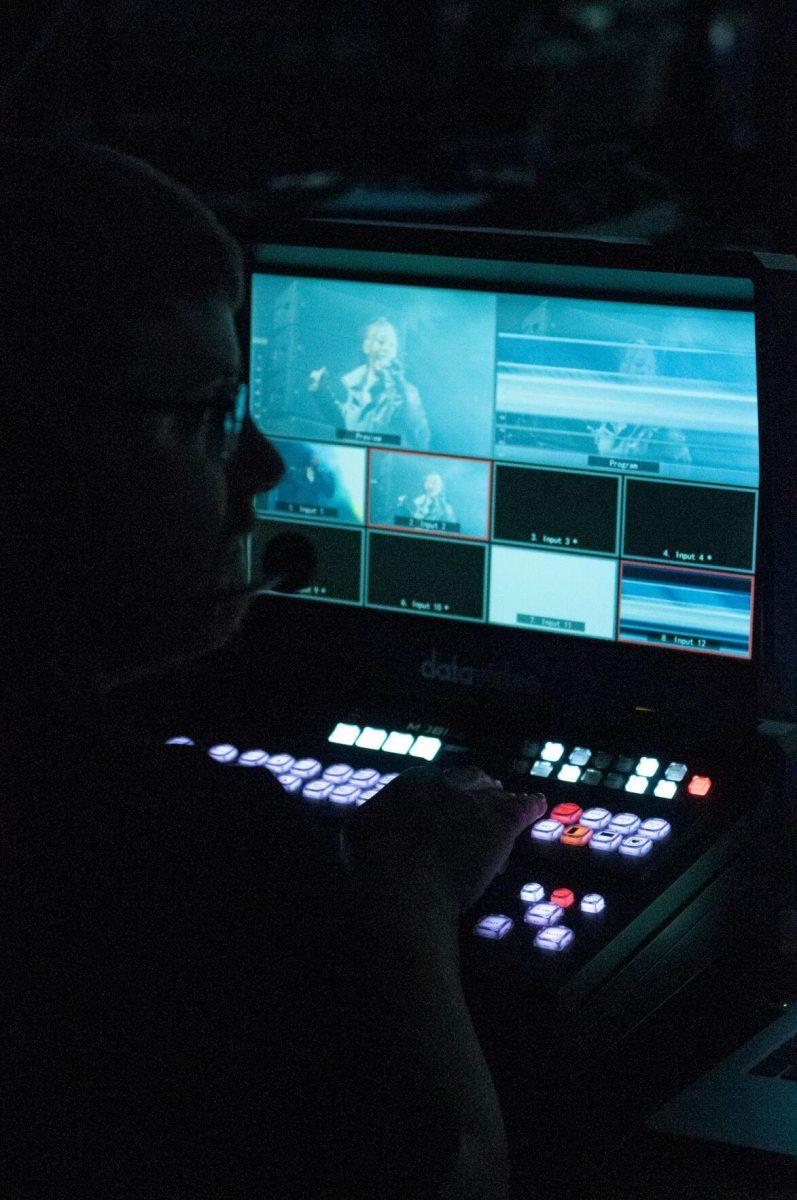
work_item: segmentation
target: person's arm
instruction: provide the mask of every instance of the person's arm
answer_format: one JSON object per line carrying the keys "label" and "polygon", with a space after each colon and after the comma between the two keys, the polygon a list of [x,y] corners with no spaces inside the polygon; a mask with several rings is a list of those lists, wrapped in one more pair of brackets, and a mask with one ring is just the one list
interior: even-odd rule
{"label": "person's arm", "polygon": [[404,382],[406,404],[406,425],[411,444],[414,449],[421,450],[429,449],[431,438],[430,428],[423,404],[418,389],[412,384]]}

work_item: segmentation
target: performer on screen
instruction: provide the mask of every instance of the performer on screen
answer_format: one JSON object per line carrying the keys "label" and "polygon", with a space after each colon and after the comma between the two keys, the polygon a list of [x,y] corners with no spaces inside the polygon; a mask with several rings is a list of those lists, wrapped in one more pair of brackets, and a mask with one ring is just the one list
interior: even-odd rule
{"label": "performer on screen", "polygon": [[323,463],[315,450],[307,448],[303,460],[287,467],[285,474],[277,489],[276,497],[279,501],[310,506],[320,506],[333,495],[335,488],[335,479],[332,471]]}
{"label": "performer on screen", "polygon": [[384,317],[379,317],[367,326],[362,349],[367,361],[341,377],[342,394],[336,394],[326,366],[310,372],[309,391],[330,399],[335,407],[335,420],[342,418],[345,430],[399,435],[403,446],[419,450],[428,449],[430,444],[430,428],[417,387],[407,381],[402,364],[398,360],[398,338],[394,325]]}
{"label": "performer on screen", "polygon": [[430,473],[425,477],[422,492],[412,500],[411,505],[407,504],[407,498],[404,494],[398,498],[399,511],[406,510],[411,518],[417,520],[434,521],[450,523],[456,523],[457,519],[455,510],[447,499],[445,492],[445,486],[441,475],[437,473]]}
{"label": "performer on screen", "polygon": [[[590,427],[598,454],[605,457],[611,456],[627,459],[662,461],[687,465],[691,463],[691,454],[684,432],[674,428],[626,422],[603,422],[599,427]],[[619,368],[619,374],[640,379],[657,376],[657,367],[655,353],[644,340],[640,339],[627,347]]]}

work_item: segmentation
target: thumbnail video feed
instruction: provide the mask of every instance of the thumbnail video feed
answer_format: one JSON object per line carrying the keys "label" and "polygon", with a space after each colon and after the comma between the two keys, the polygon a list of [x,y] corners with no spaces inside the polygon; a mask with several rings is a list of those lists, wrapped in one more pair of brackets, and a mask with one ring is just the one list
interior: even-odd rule
{"label": "thumbnail video feed", "polygon": [[495,297],[485,293],[374,283],[255,275],[253,279],[251,401],[253,421],[266,435],[310,440],[373,445],[468,456],[490,456],[493,424]]}
{"label": "thumbnail video feed", "polygon": [[364,532],[360,529],[294,523],[290,525],[283,521],[258,519],[251,535],[251,563],[259,563],[268,544],[274,537],[284,534],[287,527],[291,532],[298,531],[312,546],[316,561],[313,577],[309,584],[296,594],[305,598],[355,604],[362,604],[362,565]]}
{"label": "thumbnail video feed", "polygon": [[754,318],[752,313],[601,300],[502,296],[498,300],[495,457],[536,464],[624,471],[687,480],[756,487],[759,470]]}
{"label": "thumbnail video feed", "polygon": [[615,625],[618,563],[615,559],[573,555],[566,552],[522,549],[493,545],[491,549],[489,619],[491,623],[544,632],[608,639],[615,639]]}
{"label": "thumbnail video feed", "polygon": [[490,462],[439,457],[420,454],[374,450],[370,452],[369,504],[369,525],[486,540],[488,532],[490,489]]}
{"label": "thumbnail video feed", "polygon": [[285,464],[285,474],[276,488],[255,498],[255,510],[258,515],[272,514],[280,517],[309,518],[344,524],[364,524],[366,451],[357,448],[320,443],[272,439]]}
{"label": "thumbnail video feed", "polygon": [[678,648],[750,657],[753,580],[749,577],[703,571],[623,563],[621,578],[619,640],[639,641]]}

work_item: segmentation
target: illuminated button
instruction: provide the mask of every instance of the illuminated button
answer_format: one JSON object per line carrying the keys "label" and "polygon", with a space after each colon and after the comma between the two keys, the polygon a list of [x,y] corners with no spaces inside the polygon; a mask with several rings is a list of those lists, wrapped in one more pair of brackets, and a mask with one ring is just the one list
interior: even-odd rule
{"label": "illuminated button", "polygon": [[560,906],[552,902],[540,902],[527,909],[524,916],[524,921],[529,924],[540,927],[547,927],[560,922],[564,914]]}
{"label": "illuminated button", "polygon": [[304,779],[292,773],[287,773],[277,777],[279,782],[283,789],[290,793],[295,793],[301,790],[305,783]]}
{"label": "illuminated button", "polygon": [[578,766],[585,766],[591,757],[591,750],[581,747],[575,747],[571,752],[569,756],[569,762]]}
{"label": "illuminated button", "polygon": [[636,834],[622,839],[619,849],[621,854],[634,857],[641,857],[647,855],[651,850],[653,843],[650,838],[642,835]]}
{"label": "illuminated button", "polygon": [[547,741],[544,746],[541,753],[541,758],[552,763],[558,762],[562,757],[565,748],[563,744],[551,741]]}
{"label": "illuminated button", "polygon": [[622,835],[607,829],[595,832],[590,842],[590,846],[592,850],[603,852],[611,852],[616,850],[619,846],[622,840]]}
{"label": "illuminated button", "polygon": [[557,778],[566,782],[577,782],[581,774],[581,770],[578,766],[570,764],[564,764],[557,773]]}
{"label": "illuminated button", "polygon": [[544,900],[545,895],[545,891],[541,884],[534,882],[523,885],[520,892],[520,899],[525,903],[533,904]]}
{"label": "illuminated button", "polygon": [[648,779],[640,775],[632,774],[626,783],[625,790],[635,794],[642,794],[647,790],[649,781]]}
{"label": "illuminated button", "polygon": [[587,844],[590,840],[592,836],[593,830],[583,824],[574,824],[569,826],[565,827],[561,838],[562,843],[577,846],[582,846]]}
{"label": "illuminated button", "polygon": [[369,768],[363,768],[355,771],[348,781],[351,785],[360,788],[373,788],[379,779],[379,771]]}
{"label": "illuminated button", "polygon": [[687,790],[690,795],[700,797],[707,795],[712,785],[712,781],[707,777],[698,775],[694,775],[688,785]]}
{"label": "illuminated button", "polygon": [[390,783],[399,776],[397,772],[391,772],[379,776],[378,784],[380,788]]}
{"label": "illuminated button", "polygon": [[605,776],[604,785],[608,788],[616,790],[623,788],[626,781],[626,776],[615,772],[611,772]]}
{"label": "illuminated button", "polygon": [[354,745],[361,731],[358,725],[343,723],[338,723],[328,738],[328,742],[349,746]]}
{"label": "illuminated button", "polygon": [[671,762],[666,769],[664,774],[666,779],[671,780],[677,783],[683,780],[688,770],[686,764],[675,762]]}
{"label": "illuminated button", "polygon": [[593,786],[600,784],[603,778],[603,774],[602,771],[592,768],[587,768],[583,773],[581,777],[581,783]]}
{"label": "illuminated button", "polygon": [[639,828],[640,824],[640,817],[634,813],[622,812],[615,815],[611,820],[608,828],[610,832],[619,833],[624,836],[635,834]]}
{"label": "illuminated button", "polygon": [[415,739],[413,734],[391,731],[388,736],[382,747],[382,751],[402,755],[406,755],[409,751]]}
{"label": "illuminated button", "polygon": [[360,793],[356,800],[356,804],[359,806],[365,803],[378,793],[379,788],[372,788],[370,789],[363,789]]}
{"label": "illuminated button", "polygon": [[365,727],[356,739],[355,745],[358,747],[371,750],[380,750],[387,737],[387,731],[371,727]]}
{"label": "illuminated button", "polygon": [[677,784],[672,781],[663,779],[658,781],[654,789],[654,795],[659,798],[671,799],[675,796],[677,789]]}
{"label": "illuminated button", "polygon": [[635,773],[646,778],[650,778],[656,774],[659,769],[660,764],[658,759],[651,757],[641,757],[635,768]]}
{"label": "illuminated button", "polygon": [[331,765],[324,770],[322,778],[328,782],[335,786],[348,782],[354,773],[354,769],[350,765],[340,763]]}
{"label": "illuminated button", "polygon": [[477,923],[473,931],[477,936],[492,940],[499,940],[507,935],[513,929],[513,921],[507,916],[501,914],[485,916]]}
{"label": "illuminated button", "polygon": [[348,783],[335,786],[330,793],[328,798],[330,802],[341,806],[350,805],[354,805],[360,793],[360,789]]}
{"label": "illuminated button", "polygon": [[553,770],[553,763],[540,759],[534,763],[533,767],[531,768],[530,775],[538,777],[546,778],[550,776]]}
{"label": "illuminated button", "polygon": [[550,818],[566,826],[576,824],[579,820],[582,814],[582,808],[577,804],[573,802],[565,802],[554,807],[550,814]]}
{"label": "illuminated button", "polygon": [[532,825],[531,830],[531,835],[534,839],[547,842],[556,841],[560,838],[564,827],[559,821],[548,818],[539,821]]}
{"label": "illuminated button", "polygon": [[322,771],[322,767],[321,763],[313,758],[306,757],[296,760],[293,766],[292,773],[301,777],[302,779],[307,780],[317,777]]}
{"label": "illuminated button", "polygon": [[180,745],[195,746],[194,740],[190,738],[181,736],[175,736],[165,741],[164,745]]}
{"label": "illuminated button", "polygon": [[626,756],[620,756],[615,759],[614,766],[614,770],[619,773],[628,774],[634,770],[635,760]]}
{"label": "illuminated button", "polygon": [[559,952],[565,950],[572,942],[574,938],[573,930],[561,926],[550,928],[544,928],[535,936],[534,945],[540,949],[548,951]]}
{"label": "illuminated button", "polygon": [[211,747],[208,751],[208,755],[217,762],[224,763],[232,763],[238,756],[238,752],[237,748],[229,744],[219,744]]}
{"label": "illuminated button", "polygon": [[649,818],[641,823],[638,833],[643,836],[648,837],[655,841],[663,840],[671,833],[671,826],[669,822],[661,818]]}
{"label": "illuminated button", "polygon": [[431,761],[436,757],[442,746],[442,742],[437,737],[422,736],[418,736],[409,751],[410,756],[416,757]]}
{"label": "illuminated button", "polygon": [[295,760],[293,756],[285,753],[270,755],[266,765],[268,770],[277,775],[290,772],[294,766]]}
{"label": "illuminated button", "polygon": [[610,811],[602,807],[593,807],[584,811],[580,819],[580,823],[594,830],[601,830],[605,828],[609,825],[612,815]]}
{"label": "illuminated button", "polygon": [[604,897],[600,894],[596,893],[591,893],[584,896],[580,903],[580,908],[582,912],[590,914],[596,914],[605,910],[606,905]]}
{"label": "illuminated button", "polygon": [[255,767],[264,766],[268,763],[269,756],[267,752],[261,749],[251,749],[240,754],[237,761],[237,765],[244,767]]}
{"label": "illuminated button", "polygon": [[333,790],[334,784],[322,778],[313,780],[305,784],[302,789],[302,796],[308,800],[317,801],[325,800]]}
{"label": "illuminated button", "polygon": [[550,902],[557,904],[561,909],[566,909],[572,906],[575,900],[574,893],[569,888],[558,888],[553,890],[550,897]]}
{"label": "illuminated button", "polygon": [[592,756],[592,766],[602,771],[607,770],[611,763],[612,759],[612,755],[605,752],[598,751]]}

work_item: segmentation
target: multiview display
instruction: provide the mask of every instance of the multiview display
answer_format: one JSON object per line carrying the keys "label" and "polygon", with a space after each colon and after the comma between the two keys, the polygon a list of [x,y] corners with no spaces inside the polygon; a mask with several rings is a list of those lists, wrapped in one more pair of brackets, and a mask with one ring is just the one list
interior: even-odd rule
{"label": "multiview display", "polygon": [[275,491],[256,498],[255,555],[287,522],[299,524],[316,549],[319,572],[304,597],[547,632],[748,657],[751,651],[759,471],[754,316],[747,311],[600,299],[539,296],[256,273],[252,278],[251,413],[258,428],[275,442],[287,466]]}

